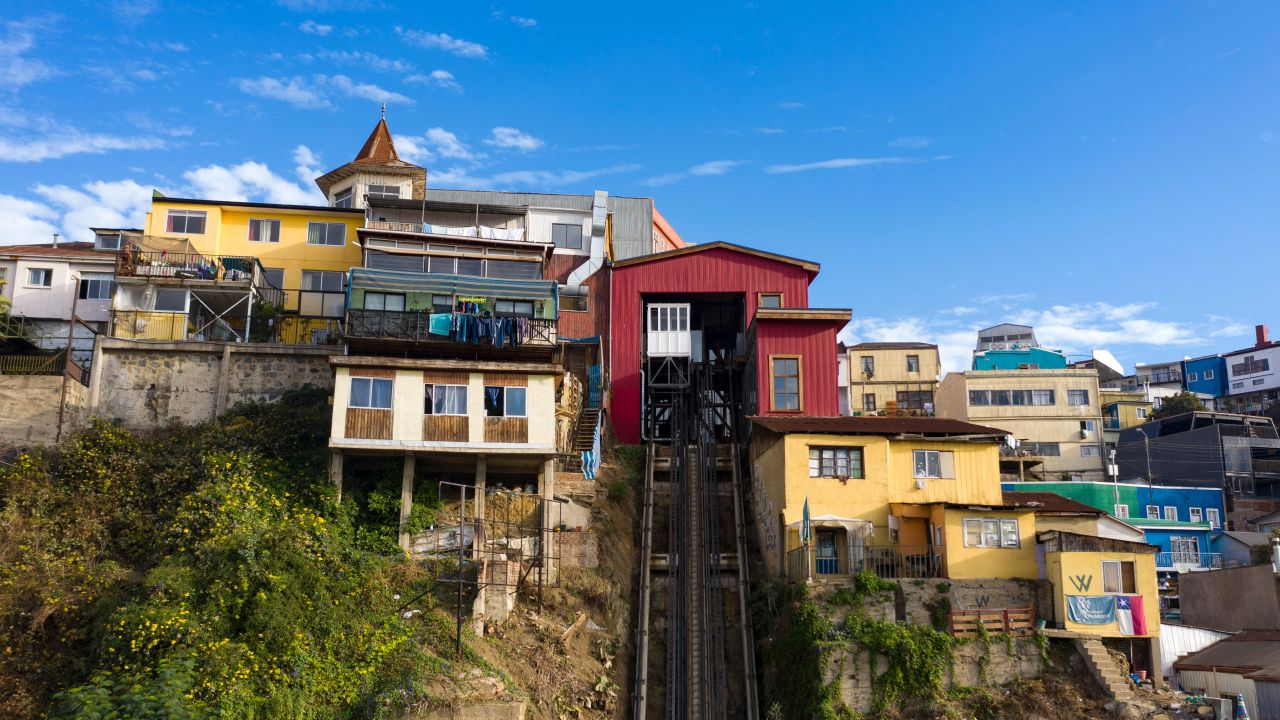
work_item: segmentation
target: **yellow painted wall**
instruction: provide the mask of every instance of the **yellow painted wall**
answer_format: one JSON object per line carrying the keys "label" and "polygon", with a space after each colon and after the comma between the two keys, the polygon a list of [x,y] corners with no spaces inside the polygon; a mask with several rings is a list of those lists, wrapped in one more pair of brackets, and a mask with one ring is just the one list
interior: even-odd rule
{"label": "yellow painted wall", "polygon": [[[1143,597],[1143,608],[1149,635],[1159,635],[1159,600],[1154,553],[1098,552],[1060,552],[1046,554],[1046,574],[1054,588],[1055,616],[1066,630],[1105,637],[1122,637],[1117,622],[1106,625],[1086,625],[1074,623],[1067,619],[1065,595],[1084,595],[1099,596],[1109,594],[1103,592],[1103,580],[1102,561],[1135,561],[1135,574],[1136,594]],[[1077,588],[1076,583],[1088,579],[1088,589]]]}
{"label": "yellow painted wall", "polygon": [[[890,402],[896,403],[898,391],[936,391],[940,370],[939,354],[936,348],[920,348],[902,349],[892,348],[862,349],[850,348],[848,352],[849,398],[851,412],[864,412],[864,394],[876,394],[876,410],[884,410]],[[875,365],[874,376],[869,379],[863,376],[861,358],[865,356],[873,357]],[[909,354],[919,356],[919,372],[908,373],[906,359]]]}
{"label": "yellow painted wall", "polygon": [[[1115,403],[1120,428],[1108,428],[1111,429],[1119,429],[1133,427],[1149,421],[1154,410],[1153,404],[1146,400],[1144,393],[1137,393],[1113,391],[1100,391],[1100,402],[1103,414],[1109,417],[1108,406]],[[1146,410],[1146,418],[1139,418],[1137,412],[1140,407]]]}
{"label": "yellow painted wall", "polygon": [[[392,406],[392,441],[396,447],[420,446],[424,448],[440,444],[423,441],[424,395],[423,371],[414,369],[397,369],[395,373]],[[548,375],[529,375],[526,397],[526,415],[528,422],[528,445],[555,447],[555,377]],[[467,402],[469,438],[483,439],[485,412],[483,398],[485,373],[480,372],[469,373]],[[349,368],[337,367],[335,374],[335,385],[331,429],[331,438],[344,439],[351,378]],[[479,439],[468,445],[485,445]]]}
{"label": "yellow painted wall", "polygon": [[[1034,511],[1012,511],[947,508],[944,515],[945,557],[948,578],[957,579],[988,578],[1038,578],[1035,546],[1036,519]],[[1018,521],[1020,544],[1018,548],[966,547],[963,524],[964,518],[1014,519]]]}
{"label": "yellow painted wall", "polygon": [[[284,288],[287,292],[286,309],[295,311],[298,306],[297,291],[301,286],[302,270],[346,271],[362,264],[362,253],[357,244],[356,230],[363,225],[363,216],[346,212],[330,211],[323,207],[306,210],[256,208],[233,205],[209,205],[177,202],[156,198],[146,221],[146,234],[167,237],[186,237],[202,254],[256,257],[266,269],[284,269]],[[169,209],[199,210],[206,212],[206,232],[202,235],[176,235],[165,231]],[[313,222],[344,222],[347,226],[346,241],[343,246],[311,245],[307,243],[308,223]],[[281,221],[280,241],[276,243],[248,241],[248,227],[250,219],[276,219]]]}

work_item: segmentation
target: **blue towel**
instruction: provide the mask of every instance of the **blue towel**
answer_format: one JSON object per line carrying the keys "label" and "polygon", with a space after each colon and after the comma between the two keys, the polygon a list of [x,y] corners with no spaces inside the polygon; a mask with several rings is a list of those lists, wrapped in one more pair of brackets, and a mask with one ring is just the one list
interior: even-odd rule
{"label": "blue towel", "polygon": [[429,314],[429,334],[436,335],[449,336],[452,329],[452,314],[448,313],[442,313],[438,314]]}

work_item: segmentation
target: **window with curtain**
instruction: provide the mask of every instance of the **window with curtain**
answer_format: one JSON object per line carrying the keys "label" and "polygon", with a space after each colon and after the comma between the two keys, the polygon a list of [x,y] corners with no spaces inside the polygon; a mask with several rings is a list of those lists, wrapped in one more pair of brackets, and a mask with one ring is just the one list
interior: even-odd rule
{"label": "window with curtain", "polygon": [[371,409],[390,409],[392,405],[392,396],[393,380],[385,378],[372,378],[352,377],[351,382],[351,393],[348,407]]}
{"label": "window with curtain", "polygon": [[800,359],[796,357],[774,357],[770,358],[772,382],[772,411],[797,411],[801,409],[801,392]]}
{"label": "window with curtain", "polygon": [[425,384],[425,393],[424,413],[430,415],[467,415],[467,386],[463,385]]}
{"label": "window with curtain", "polygon": [[345,310],[346,273],[338,271],[313,271],[303,270],[302,276],[301,290],[299,294],[299,313],[304,316],[323,317],[343,317]]}
{"label": "window with curtain", "polygon": [[308,222],[307,244],[315,245],[344,246],[345,240],[346,224],[341,222]]}
{"label": "window with curtain", "polygon": [[1136,593],[1136,582],[1135,563],[1131,561],[1102,561],[1103,574],[1103,593],[1132,594]]}
{"label": "window with curtain", "polygon": [[863,452],[861,448],[851,447],[811,447],[809,451],[809,477],[848,478],[863,478]]}
{"label": "window with curtain", "polygon": [[281,221],[277,219],[250,219],[248,228],[249,232],[248,238],[250,242],[259,242],[278,243],[280,240]]}
{"label": "window with curtain", "polygon": [[207,211],[179,210],[169,210],[166,219],[166,232],[182,234],[205,234]]}
{"label": "window with curtain", "polygon": [[914,478],[951,478],[955,477],[953,453],[949,451],[925,450],[913,450]]}
{"label": "window with curtain", "polygon": [[526,417],[527,387],[485,386],[485,406],[486,416],[493,417]]}
{"label": "window with curtain", "polygon": [[1021,546],[1018,519],[989,518],[965,518],[963,522],[964,534],[964,546],[969,547],[999,548],[1014,549]]}

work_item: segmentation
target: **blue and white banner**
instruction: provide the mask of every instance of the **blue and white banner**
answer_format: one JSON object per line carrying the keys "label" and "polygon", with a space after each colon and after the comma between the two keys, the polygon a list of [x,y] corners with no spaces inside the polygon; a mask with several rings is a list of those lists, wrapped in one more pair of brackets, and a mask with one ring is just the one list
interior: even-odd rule
{"label": "blue and white banner", "polygon": [[1110,595],[1098,596],[1067,595],[1065,596],[1068,620],[1079,624],[1096,625],[1110,624],[1116,621],[1116,608],[1115,597]]}
{"label": "blue and white banner", "polygon": [[582,458],[583,473],[586,479],[594,481],[596,479],[599,468],[601,455],[601,422],[598,421],[593,433],[593,442],[591,450],[587,451],[583,451]]}

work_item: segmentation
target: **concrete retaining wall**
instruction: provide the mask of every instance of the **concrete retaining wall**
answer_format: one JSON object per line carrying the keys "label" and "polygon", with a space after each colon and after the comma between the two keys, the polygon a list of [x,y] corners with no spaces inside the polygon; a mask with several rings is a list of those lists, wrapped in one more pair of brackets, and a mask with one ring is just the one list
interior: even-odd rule
{"label": "concrete retaining wall", "polygon": [[154,429],[175,421],[189,424],[211,420],[240,401],[276,401],[285,391],[309,384],[332,389],[333,375],[327,360],[333,349],[328,347],[288,346],[247,343],[157,342],[100,337],[94,352],[89,397],[89,414],[118,419],[130,429]]}

